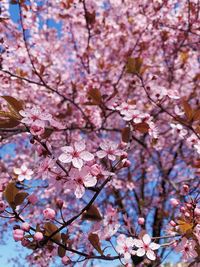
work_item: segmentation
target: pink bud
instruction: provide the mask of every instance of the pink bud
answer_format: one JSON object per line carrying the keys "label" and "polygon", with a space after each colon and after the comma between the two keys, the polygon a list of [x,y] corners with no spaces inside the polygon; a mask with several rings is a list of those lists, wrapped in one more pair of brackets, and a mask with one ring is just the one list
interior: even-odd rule
{"label": "pink bud", "polygon": [[176,226],[176,223],[172,220],[171,219],[170,224],[173,228],[174,227]]}
{"label": "pink bud", "polygon": [[186,205],[188,209],[191,209],[192,207],[192,205],[188,203]]}
{"label": "pink bud", "polygon": [[99,173],[100,175],[101,170],[99,165],[97,164],[95,164],[90,167],[90,171],[92,175],[97,176]]}
{"label": "pink bud", "polygon": [[185,212],[186,211],[185,207],[182,206],[180,209],[181,212]]}
{"label": "pink bud", "polygon": [[57,207],[60,209],[62,209],[64,203],[63,200],[59,199],[57,199],[56,202]]}
{"label": "pink bud", "polygon": [[170,203],[173,207],[177,207],[179,205],[179,201],[177,199],[173,198],[170,199]]}
{"label": "pink bud", "polygon": [[128,157],[128,156],[127,152],[124,151],[121,156],[121,159],[124,159]]}
{"label": "pink bud", "polygon": [[122,160],[123,167],[130,167],[131,166],[131,162],[129,160],[125,159]]}
{"label": "pink bud", "polygon": [[39,241],[41,241],[43,238],[43,234],[40,232],[36,232],[34,235],[34,240]]}
{"label": "pink bud", "polygon": [[190,213],[189,212],[185,212],[184,215],[185,217],[190,218]]}
{"label": "pink bud", "polygon": [[182,187],[182,191],[181,189],[183,195],[187,195],[189,192],[189,186],[186,184],[185,183]]}
{"label": "pink bud", "polygon": [[29,245],[30,243],[30,241],[26,239],[24,239],[21,241],[21,245],[25,247]]}
{"label": "pink bud", "polygon": [[25,231],[29,231],[30,230],[30,226],[29,223],[26,222],[22,223],[21,228],[21,229]]}
{"label": "pink bud", "polygon": [[46,219],[50,219],[50,220],[55,218],[55,216],[56,214],[54,210],[50,208],[46,208],[43,212],[44,218]]}
{"label": "pink bud", "polygon": [[33,194],[28,196],[28,201],[33,205],[35,205],[37,203],[38,199],[36,195]]}
{"label": "pink bud", "polygon": [[17,229],[13,230],[13,237],[15,241],[21,241],[24,237],[24,231],[20,229]]}
{"label": "pink bud", "polygon": [[62,259],[62,263],[65,265],[69,264],[69,258],[66,256],[65,255]]}
{"label": "pink bud", "polygon": [[140,225],[144,225],[145,221],[146,220],[142,217],[139,217],[138,220],[138,224]]}
{"label": "pink bud", "polygon": [[196,216],[200,216],[200,208],[196,208],[195,207],[194,212]]}
{"label": "pink bud", "polygon": [[0,201],[0,214],[2,211],[3,213],[6,207],[6,204],[2,201]]}

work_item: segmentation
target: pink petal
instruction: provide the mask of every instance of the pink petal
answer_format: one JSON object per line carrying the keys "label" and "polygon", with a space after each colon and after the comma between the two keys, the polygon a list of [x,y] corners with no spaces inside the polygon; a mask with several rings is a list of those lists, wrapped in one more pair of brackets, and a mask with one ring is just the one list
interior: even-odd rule
{"label": "pink petal", "polygon": [[73,158],[72,161],[73,166],[76,168],[81,169],[83,165],[83,160],[80,158]]}
{"label": "pink petal", "polygon": [[117,244],[121,246],[124,246],[126,238],[127,237],[123,234],[120,234],[117,238]]}
{"label": "pink petal", "polygon": [[19,181],[24,181],[25,178],[27,178],[23,175],[19,175],[18,178]]}
{"label": "pink petal", "polygon": [[80,153],[81,160],[82,159],[86,161],[90,161],[94,159],[93,153],[92,155],[91,153],[87,151],[84,151]]}
{"label": "pink petal", "polygon": [[74,146],[76,151],[79,152],[83,151],[84,149],[85,151],[85,146],[86,148],[85,143],[84,141],[78,141],[80,142],[75,142]]}
{"label": "pink petal", "polygon": [[19,168],[14,168],[14,173],[18,175],[22,173],[21,169]]}
{"label": "pink petal", "polygon": [[124,254],[124,258],[126,262],[127,261],[131,258],[131,254],[129,252],[125,252]]}
{"label": "pink petal", "polygon": [[124,250],[122,246],[118,245],[116,247],[117,252],[121,254],[123,254]]}
{"label": "pink petal", "polygon": [[66,153],[71,153],[75,150],[70,146],[65,146],[61,148],[62,151]]}
{"label": "pink petal", "polygon": [[151,241],[151,239],[149,235],[147,234],[145,234],[142,238],[142,239],[144,243],[144,244],[149,245]]}
{"label": "pink petal", "polygon": [[147,259],[154,260],[156,259],[155,253],[151,250],[149,249],[146,254],[146,256],[149,258]]}
{"label": "pink petal", "polygon": [[68,163],[72,161],[72,156],[69,154],[64,153],[60,155],[58,159],[62,162],[64,163]]}
{"label": "pink petal", "polygon": [[142,240],[138,239],[134,239],[134,245],[139,248],[142,248],[144,244],[143,244]]}
{"label": "pink petal", "polygon": [[116,158],[117,157],[113,155],[109,155],[108,153],[108,158],[112,161],[114,161]]}
{"label": "pink petal", "polygon": [[136,255],[139,257],[141,257],[145,255],[145,249],[141,248],[136,251]]}
{"label": "pink petal", "polygon": [[133,247],[135,243],[134,244],[134,239],[130,237],[126,239],[126,242],[125,242],[128,247]]}
{"label": "pink petal", "polygon": [[84,195],[85,191],[85,188],[82,186],[80,185],[76,188],[75,193],[76,198],[80,198]]}
{"label": "pink petal", "polygon": [[84,177],[84,185],[87,187],[91,187],[96,185],[97,181],[98,180],[94,177],[90,175],[86,175],[88,176]]}
{"label": "pink petal", "polygon": [[160,245],[153,242],[149,245],[149,246],[151,250],[156,250],[160,248]]}
{"label": "pink petal", "polygon": [[107,156],[107,153],[105,151],[101,150],[99,151],[96,152],[96,153],[99,158],[103,158]]}

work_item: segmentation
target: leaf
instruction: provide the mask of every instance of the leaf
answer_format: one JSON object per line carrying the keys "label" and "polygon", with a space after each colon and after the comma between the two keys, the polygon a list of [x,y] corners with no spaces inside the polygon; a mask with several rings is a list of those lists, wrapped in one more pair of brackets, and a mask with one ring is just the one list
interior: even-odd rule
{"label": "leaf", "polygon": [[137,123],[139,124],[134,125],[135,130],[137,130],[141,132],[142,133],[148,133],[149,127],[149,125],[147,123],[143,122],[141,123]]}
{"label": "leaf", "polygon": [[61,257],[61,258],[65,256],[66,250],[61,246],[59,246],[58,249],[58,256]]}
{"label": "leaf", "polygon": [[141,68],[143,63],[143,59],[139,57],[135,57],[137,58],[128,58],[127,64],[126,65],[127,73],[134,74],[141,74]]}
{"label": "leaf", "polygon": [[7,101],[7,102],[18,115],[19,113],[20,112],[18,111],[23,110],[23,105],[22,101],[20,101],[14,98],[15,97],[7,96],[3,96],[1,97]]}
{"label": "leaf", "polygon": [[[58,230],[58,227],[52,223],[50,222],[46,222],[48,223],[45,223],[44,227],[45,231],[45,235],[48,236],[49,236],[53,233]],[[61,238],[61,234],[59,232],[55,234],[52,238],[54,240],[58,242],[60,242]]]}
{"label": "leaf", "polygon": [[14,199],[14,202],[16,206],[21,205],[29,194],[25,192],[21,192],[17,193]]}
{"label": "leaf", "polygon": [[86,19],[87,23],[91,25],[95,23],[96,17],[96,12],[94,11],[91,13],[87,11],[86,14]]}
{"label": "leaf", "polygon": [[193,117],[193,111],[189,103],[185,100],[183,100],[182,103],[185,114],[188,120],[191,121]]}
{"label": "leaf", "polygon": [[0,120],[0,128],[13,128],[19,125],[20,123],[21,122],[14,119],[8,118],[10,119],[3,119],[5,120],[1,119]]}
{"label": "leaf", "polygon": [[184,234],[189,231],[192,230],[193,226],[193,224],[191,223],[186,222],[182,220],[178,220],[177,222],[178,222],[179,229],[182,235],[183,234]]}
{"label": "leaf", "polygon": [[91,88],[93,89],[90,89],[88,93],[88,97],[92,99],[92,103],[95,105],[100,105],[102,101],[102,97],[100,92],[99,89],[95,88]]}
{"label": "leaf", "polygon": [[88,239],[94,248],[102,255],[103,255],[103,251],[102,251],[98,235],[94,233],[90,233],[88,237]]}
{"label": "leaf", "polygon": [[130,136],[131,130],[130,132],[130,127],[126,127],[122,129],[122,141],[126,143],[128,143],[130,140]]}
{"label": "leaf", "polygon": [[195,111],[194,110],[193,121],[197,121],[200,120],[200,109],[199,109]]}
{"label": "leaf", "polygon": [[13,209],[16,208],[15,202],[14,201],[15,197],[19,191],[16,187],[14,182],[10,182],[6,187],[4,191],[4,196],[6,200]]}
{"label": "leaf", "polygon": [[97,207],[95,205],[91,205],[89,209],[83,213],[82,218],[83,220],[98,221],[102,220],[102,216],[101,216],[99,211]]}

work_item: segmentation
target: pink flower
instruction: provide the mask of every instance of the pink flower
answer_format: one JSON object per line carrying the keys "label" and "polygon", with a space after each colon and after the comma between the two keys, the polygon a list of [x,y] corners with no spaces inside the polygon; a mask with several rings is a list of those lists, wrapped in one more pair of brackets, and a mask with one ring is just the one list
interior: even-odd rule
{"label": "pink flower", "polygon": [[21,241],[24,237],[24,231],[20,229],[15,229],[13,232],[13,237],[15,241]]}
{"label": "pink flower", "polygon": [[62,263],[65,265],[69,264],[70,262],[69,258],[67,256],[63,256],[65,257],[62,257]]}
{"label": "pink flower", "polygon": [[122,151],[118,149],[118,145],[115,143],[111,141],[107,140],[108,141],[104,141],[100,144],[100,148],[103,150],[97,151],[97,155],[99,158],[103,158],[107,156],[109,160],[113,161],[117,158],[115,157],[118,156],[122,155]]}
{"label": "pink flower", "polygon": [[23,224],[22,222],[21,229],[25,231],[29,231],[30,229],[30,224],[26,222],[24,222]]}
{"label": "pink flower", "polygon": [[175,208],[180,204],[178,200],[174,198],[171,198],[170,200],[170,204]]}
{"label": "pink flower", "polygon": [[51,220],[54,219],[56,214],[54,210],[50,208],[46,208],[43,212],[44,218],[47,219]]}
{"label": "pink flower", "polygon": [[6,204],[2,201],[0,201],[0,213],[4,212],[5,208],[6,208]]}
{"label": "pink flower", "polygon": [[34,240],[39,241],[41,241],[43,238],[44,237],[42,233],[40,232],[36,232],[34,235]]}
{"label": "pink flower", "polygon": [[21,122],[26,124],[29,125],[37,124],[38,121],[48,121],[52,119],[52,116],[50,114],[43,112],[40,108],[36,107],[32,107],[34,108],[28,108],[19,112],[20,114],[23,118],[21,121]]}
{"label": "pink flower", "polygon": [[33,205],[35,205],[37,203],[38,199],[36,195],[32,194],[28,196],[28,201]]}
{"label": "pink flower", "polygon": [[75,195],[77,198],[81,198],[84,195],[85,191],[85,187],[91,187],[96,185],[97,181],[96,177],[92,176],[89,171],[89,169],[88,167],[84,167],[80,170],[78,170],[74,168],[72,168],[69,174],[71,181],[70,180],[69,185],[71,188],[75,188]]}
{"label": "pink flower", "polygon": [[139,257],[143,257],[146,253],[147,258],[151,260],[155,260],[156,258],[154,251],[160,248],[160,245],[150,241],[152,240],[148,234],[146,234],[142,237],[142,241],[141,239],[134,239],[134,245],[138,248],[140,248],[136,251],[136,255]]}
{"label": "pink flower", "polygon": [[27,180],[31,180],[32,177],[31,177],[33,173],[33,171],[27,168],[28,167],[23,164],[20,168],[14,168],[14,173],[18,175],[18,180],[20,181]]}
{"label": "pink flower", "polygon": [[135,254],[134,250],[133,249],[134,243],[134,239],[130,237],[128,238],[126,238],[126,236],[122,234],[118,236],[117,240],[117,244],[116,248],[117,252],[123,255],[124,255],[125,262],[126,261],[127,261],[131,258],[131,254]]}
{"label": "pink flower", "polygon": [[196,251],[195,250],[196,242],[193,240],[189,240],[185,237],[183,237],[181,241],[177,246],[175,249],[177,252],[181,252],[182,254],[183,259],[187,260],[189,259],[193,259],[197,257],[198,255]]}
{"label": "pink flower", "polygon": [[61,150],[65,153],[63,153],[59,156],[59,160],[64,163],[68,163],[72,162],[73,166],[76,168],[81,169],[83,165],[84,161],[90,161],[94,159],[94,156],[89,152],[85,150],[86,146],[85,147],[85,142],[81,141],[74,143],[74,146],[66,146],[61,148]]}

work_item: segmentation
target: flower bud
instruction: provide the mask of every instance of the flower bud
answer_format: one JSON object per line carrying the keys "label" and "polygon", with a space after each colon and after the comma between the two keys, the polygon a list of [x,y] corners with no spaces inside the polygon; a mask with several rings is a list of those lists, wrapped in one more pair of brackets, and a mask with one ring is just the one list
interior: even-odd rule
{"label": "flower bud", "polygon": [[29,231],[30,230],[30,226],[29,223],[26,222],[22,223],[21,228],[21,229],[25,231]]}
{"label": "flower bud", "polygon": [[28,196],[28,201],[33,205],[35,205],[37,203],[38,199],[36,195],[33,194]]}
{"label": "flower bud", "polygon": [[174,227],[176,226],[176,223],[172,220],[171,219],[170,224],[173,228]]}
{"label": "flower bud", "polygon": [[179,205],[179,201],[177,199],[173,198],[171,198],[170,201],[170,203],[174,208],[178,206]]}
{"label": "flower bud", "polygon": [[43,238],[43,234],[40,232],[36,232],[34,235],[34,240],[39,241],[41,241]]}
{"label": "flower bud", "polygon": [[129,160],[125,159],[122,160],[123,167],[130,167],[131,166],[131,162]]}
{"label": "flower bud", "polygon": [[20,229],[16,229],[14,230],[13,231],[13,237],[16,242],[19,241],[21,241],[24,237],[24,231]]}
{"label": "flower bud", "polygon": [[63,200],[59,199],[57,199],[56,202],[57,207],[60,209],[62,209],[64,203]]}
{"label": "flower bud", "polygon": [[54,210],[50,208],[46,208],[43,212],[44,218],[46,219],[50,219],[48,220],[54,219],[56,214]]}
{"label": "flower bud", "polygon": [[186,210],[186,208],[182,206],[180,209],[181,212],[185,212]]}
{"label": "flower bud", "polygon": [[139,217],[138,220],[138,224],[140,225],[144,225],[145,221],[146,220],[142,217]]}
{"label": "flower bud", "polygon": [[197,216],[200,216],[200,208],[195,208],[194,210],[194,214]]}
{"label": "flower bud", "polygon": [[69,258],[67,256],[63,256],[65,257],[62,257],[62,263],[65,265],[69,264]]}
{"label": "flower bud", "polygon": [[92,175],[97,176],[99,173],[100,175],[101,170],[99,165],[97,164],[95,164],[90,167],[90,171]]}
{"label": "flower bud", "polygon": [[6,207],[6,204],[2,201],[0,201],[0,213],[4,212]]}
{"label": "flower bud", "polygon": [[189,212],[185,212],[184,215],[185,217],[190,218],[190,213]]}

